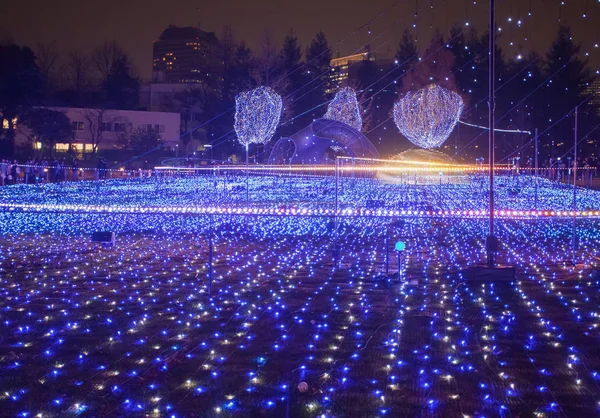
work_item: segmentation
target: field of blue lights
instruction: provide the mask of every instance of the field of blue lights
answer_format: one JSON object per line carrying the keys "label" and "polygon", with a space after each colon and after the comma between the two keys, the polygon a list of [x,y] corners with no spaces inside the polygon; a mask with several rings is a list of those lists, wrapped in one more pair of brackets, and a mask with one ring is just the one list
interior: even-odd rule
{"label": "field of blue lights", "polygon": [[[537,186],[531,177],[506,175],[497,177],[497,233],[501,246],[498,262],[517,266],[517,280],[503,284],[473,284],[464,280],[463,270],[485,261],[487,195],[484,176],[409,178],[396,182],[357,176],[338,179],[323,175],[250,175],[247,199],[245,175],[209,175],[0,187],[0,323],[0,415],[32,417],[399,417],[596,416],[600,411],[600,276],[596,273],[600,252],[600,201],[598,192],[578,188],[577,209],[573,211],[573,189],[540,177]],[[406,241],[402,280],[382,280],[388,244],[390,272],[399,270],[392,242]],[[117,231],[115,248],[90,242],[91,231]],[[214,244],[212,298],[208,298],[209,239]],[[573,221],[577,228],[576,264],[571,263]],[[337,264],[332,255],[338,194]]]}

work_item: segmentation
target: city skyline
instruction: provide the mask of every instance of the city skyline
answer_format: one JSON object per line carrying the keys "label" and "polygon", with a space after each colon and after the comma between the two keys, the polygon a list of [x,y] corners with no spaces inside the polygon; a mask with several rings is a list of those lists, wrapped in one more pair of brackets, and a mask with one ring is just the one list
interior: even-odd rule
{"label": "city skyline", "polygon": [[[466,21],[481,34],[487,29],[487,2],[422,0],[413,1],[381,0],[367,4],[344,3],[334,0],[323,4],[311,0],[302,3],[266,1],[250,4],[239,1],[206,5],[184,0],[169,8],[159,7],[159,1],[142,2],[136,1],[119,4],[113,0],[108,0],[102,4],[80,3],[68,0],[57,6],[34,1],[39,6],[13,4],[5,12],[4,22],[0,27],[0,36],[34,48],[38,43],[55,41],[61,54],[73,49],[88,52],[105,41],[114,39],[127,51],[142,81],[150,81],[152,68],[152,44],[169,25],[194,26],[213,32],[219,37],[225,25],[230,25],[237,41],[243,40],[256,52],[267,30],[279,47],[285,35],[293,28],[302,46],[306,47],[317,32],[322,30],[326,33],[334,57],[360,52],[367,43],[376,55],[386,57],[394,56],[403,31],[410,27],[422,52],[437,29],[445,35],[454,24],[467,28]],[[593,47],[600,39],[600,30],[589,30],[594,20],[600,19],[596,8],[585,9],[585,4],[568,3],[562,7],[544,6],[540,0],[504,2],[497,5],[497,25],[502,28],[499,42],[507,59],[533,50],[543,54],[548,49],[560,23],[572,26],[574,41],[582,44],[582,55],[589,51],[589,67],[596,72],[600,63],[600,53]],[[340,19],[330,19],[334,14],[343,12]],[[105,22],[98,26],[89,25],[90,21]],[[587,19],[589,24],[580,24]]]}

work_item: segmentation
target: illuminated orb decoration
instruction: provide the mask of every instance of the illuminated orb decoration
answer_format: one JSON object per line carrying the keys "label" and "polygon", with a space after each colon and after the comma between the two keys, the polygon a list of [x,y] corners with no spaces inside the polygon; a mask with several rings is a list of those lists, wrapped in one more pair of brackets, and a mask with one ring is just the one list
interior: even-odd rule
{"label": "illuminated orb decoration", "polygon": [[337,92],[333,100],[329,103],[327,111],[323,118],[325,119],[338,121],[350,126],[360,132],[362,128],[362,120],[360,114],[360,110],[355,91],[349,87],[345,87]]}
{"label": "illuminated orb decoration", "polygon": [[461,97],[456,93],[434,84],[414,92],[410,92],[395,103],[393,111],[395,123],[401,133],[405,136],[415,145],[428,149],[439,147],[446,141],[458,121],[463,109],[463,102]]}
{"label": "illuminated orb decoration", "polygon": [[282,97],[269,87],[262,86],[253,90],[241,93],[236,96],[236,108],[234,129],[235,129],[239,142],[243,145],[247,145],[252,143],[263,144],[269,141],[274,134],[280,120],[282,108]]}

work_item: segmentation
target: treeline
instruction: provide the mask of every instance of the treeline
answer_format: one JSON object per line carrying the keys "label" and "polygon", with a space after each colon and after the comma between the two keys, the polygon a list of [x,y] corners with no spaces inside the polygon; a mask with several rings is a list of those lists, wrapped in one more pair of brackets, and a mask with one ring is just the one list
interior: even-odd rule
{"label": "treeline", "polygon": [[[253,51],[241,40],[236,39],[231,28],[227,26],[220,35],[221,66],[216,69],[218,82],[210,85],[196,85],[178,95],[164,110],[180,112],[184,123],[181,140],[185,147],[192,137],[221,146],[221,154],[235,152],[237,145],[232,127],[236,93],[260,85],[271,86],[284,97],[284,116],[275,138],[291,134],[325,113],[329,95],[332,49],[325,34],[321,31],[303,48],[293,30],[278,42],[266,31],[258,48]],[[349,66],[349,84],[358,91],[364,119],[364,131],[385,156],[409,147],[409,143],[398,135],[390,115],[393,104],[404,92],[436,83],[459,92],[465,101],[463,120],[480,125],[487,125],[488,93],[488,33],[479,34],[472,29],[453,28],[446,39],[440,34],[435,35],[425,50],[418,52],[415,39],[408,30],[404,32],[394,56],[384,60],[366,46],[361,52],[378,59],[368,59]],[[543,134],[540,138],[540,150],[546,158],[568,152],[573,122],[571,111],[580,104],[580,129],[583,134],[593,132],[583,145],[590,153],[597,144],[593,131],[598,115],[586,99],[593,79],[577,43],[572,40],[569,27],[561,27],[546,54],[532,53],[508,56],[498,47],[496,54],[497,94],[497,127],[532,131],[536,128]],[[140,81],[125,51],[115,42],[107,42],[88,53],[73,51],[61,55],[55,43],[39,44],[34,49],[10,44],[0,44],[0,111],[7,121],[24,115],[30,107],[39,104],[59,106],[137,109]],[[447,153],[473,157],[487,155],[486,134],[474,128],[460,127],[445,144]],[[500,159],[513,154],[527,156],[531,151],[528,135],[498,134]],[[11,138],[10,126],[2,132],[3,138]],[[191,112],[201,118],[189,125]]]}

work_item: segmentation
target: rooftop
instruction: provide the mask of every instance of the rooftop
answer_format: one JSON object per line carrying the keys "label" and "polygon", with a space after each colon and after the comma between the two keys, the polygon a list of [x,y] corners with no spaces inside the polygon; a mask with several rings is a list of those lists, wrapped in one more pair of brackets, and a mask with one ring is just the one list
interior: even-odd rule
{"label": "rooftop", "polygon": [[159,40],[164,41],[184,40],[197,39],[215,43],[219,41],[214,32],[207,32],[200,29],[192,26],[184,27],[178,27],[171,24],[168,28],[163,31],[159,39]]}

